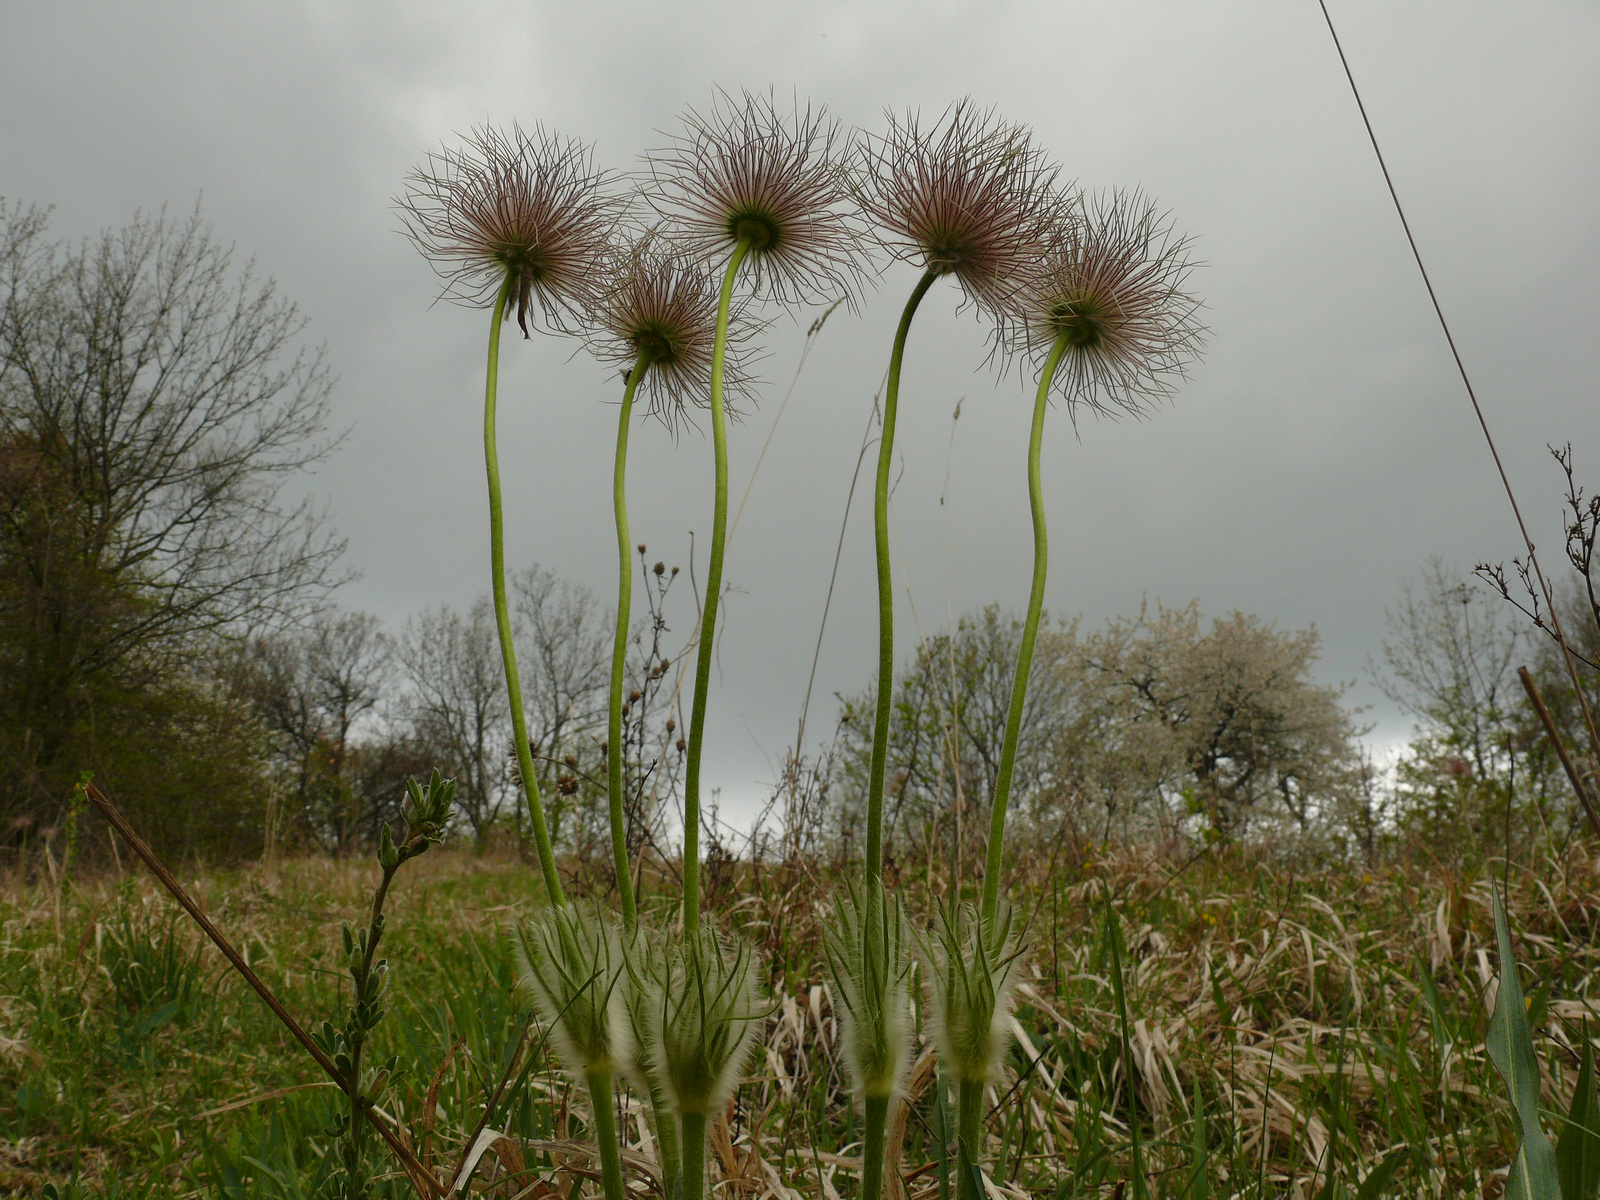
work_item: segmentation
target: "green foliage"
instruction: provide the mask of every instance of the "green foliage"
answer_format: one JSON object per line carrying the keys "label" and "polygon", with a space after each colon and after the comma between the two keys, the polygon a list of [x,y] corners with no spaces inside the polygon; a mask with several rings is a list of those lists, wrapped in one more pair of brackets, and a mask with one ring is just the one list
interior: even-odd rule
{"label": "green foliage", "polygon": [[42,831],[58,825],[78,773],[87,767],[167,856],[240,854],[259,845],[259,736],[227,677],[228,644],[246,629],[301,612],[332,584],[341,544],[328,536],[310,502],[281,504],[278,497],[296,470],[322,459],[330,447],[322,435],[330,382],[317,354],[296,351],[302,319],[212,237],[197,212],[185,220],[146,214],[92,239],[51,241],[43,209],[0,205],[0,549],[0,824]]}
{"label": "green foliage", "polygon": [[1556,1159],[1563,1200],[1593,1200],[1600,1191],[1600,1103],[1596,1091],[1593,1049],[1585,1021],[1580,1067],[1570,1107],[1556,1146]]}
{"label": "green foliage", "polygon": [[1493,896],[1494,923],[1500,964],[1499,986],[1486,1040],[1486,1051],[1506,1085],[1519,1135],[1519,1142],[1506,1187],[1506,1195],[1521,1200],[1562,1200],[1555,1155],[1539,1119],[1540,1072],[1504,909],[1497,890]]}
{"label": "green foliage", "polygon": [[[1057,865],[1025,859],[1008,890],[1029,921],[1031,949],[1015,1015],[1026,1039],[1007,1052],[979,1117],[984,1161],[995,1184],[1052,1200],[1106,1200],[1120,1180],[1132,1189],[1131,1115],[1153,1195],[1182,1200],[1236,1196],[1300,1194],[1338,1199],[1473,1195],[1496,1187],[1517,1148],[1499,1082],[1484,1050],[1483,989],[1476,951],[1495,939],[1488,882],[1427,869],[1293,874],[1234,846],[1192,862],[1137,852]],[[25,1196],[48,1180],[74,1198],[311,1197],[339,1172],[339,1154],[325,1132],[338,1092],[149,883],[108,884],[83,874],[65,892],[9,881],[0,899],[0,1180],[15,1161]],[[383,1020],[369,1032],[363,1061],[398,1060],[383,1100],[441,1176],[454,1164],[491,1088],[512,1059],[528,1017],[503,925],[543,907],[537,875],[515,860],[436,850],[411,863],[385,903]],[[759,1143],[763,1161],[803,1197],[852,1193],[850,1173],[813,1158],[860,1141],[863,1121],[845,1086],[814,917],[831,881],[771,863],[738,867],[739,921],[765,962],[800,964],[771,982],[777,1008],[732,1114],[736,1152]],[[366,926],[376,864],[312,859],[192,879],[208,909],[295,1014],[331,1014],[352,1005],[338,925]],[[1529,1021],[1550,1108],[1576,1121],[1582,1028],[1573,1012],[1600,966],[1592,914],[1600,909],[1600,869],[1584,854],[1540,871],[1554,899],[1514,873],[1506,907],[1527,935],[1525,966],[1552,996],[1543,1022]],[[555,1056],[538,1051],[513,1073],[492,1125],[525,1145],[592,1135]],[[931,1199],[955,1136],[955,1087],[939,1088],[927,1054],[928,1006],[918,999],[902,1168]],[[1121,975],[1135,1070],[1132,1099],[1100,898],[1109,886],[1122,936]],[[126,991],[113,986],[113,964],[169,960],[199,967]],[[528,1169],[563,1193],[578,1178],[530,1148]],[[181,995],[188,977],[187,1018],[140,1030],[140,1019]],[[375,1197],[410,1195],[375,1147]],[[644,891],[645,921],[665,927],[662,884]],[[908,872],[896,884],[903,897],[928,885]],[[618,1132],[638,1148],[637,1109]],[[1321,1153],[1309,1130],[1325,1130],[1336,1151]],[[492,1154],[478,1170],[483,1183],[497,1174]],[[424,1103],[438,1072],[437,1111]],[[957,1191],[955,1153],[944,1175]]]}

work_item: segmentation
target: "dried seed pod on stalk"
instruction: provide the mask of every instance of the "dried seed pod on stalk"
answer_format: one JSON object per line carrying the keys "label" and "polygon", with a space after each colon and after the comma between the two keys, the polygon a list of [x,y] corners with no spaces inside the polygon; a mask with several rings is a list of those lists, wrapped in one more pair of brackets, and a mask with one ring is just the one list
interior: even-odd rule
{"label": "dried seed pod on stalk", "polygon": [[472,131],[461,148],[442,148],[406,178],[406,194],[396,202],[407,234],[445,282],[445,297],[476,307],[490,306],[508,278],[519,326],[526,336],[530,318],[558,331],[569,331],[583,314],[618,211],[618,201],[608,192],[612,175],[594,167],[591,149],[580,141],[555,135],[536,124],[531,133],[514,124],[510,132],[485,126]]}
{"label": "dried seed pod on stalk", "polygon": [[995,921],[1003,864],[1004,830],[1012,773],[1042,606],[1048,566],[1048,538],[1043,497],[1041,458],[1045,415],[1051,394],[1059,394],[1072,410],[1081,403],[1097,413],[1142,413],[1147,403],[1166,397],[1201,351],[1205,332],[1196,319],[1201,302],[1184,290],[1191,270],[1187,239],[1173,236],[1170,225],[1139,192],[1115,191],[1092,202],[1079,196],[1058,222],[1041,257],[1025,275],[1012,300],[1019,314],[1013,327],[999,331],[1011,350],[1036,360],[1039,372],[1028,453],[1028,484],[1034,539],[1033,576],[992,801],[982,909],[985,919]]}
{"label": "dried seed pod on stalk", "polygon": [[666,222],[666,232],[683,250],[710,263],[722,264],[741,242],[747,247],[748,277],[756,295],[783,303],[826,303],[842,295],[857,300],[863,281],[864,237],[850,198],[841,127],[820,107],[781,113],[772,96],[745,91],[738,99],[721,91],[706,115],[691,110],[683,116],[685,131],[668,147],[648,156],[652,183],[644,198]]}
{"label": "dried seed pod on stalk", "polygon": [[877,240],[888,252],[936,277],[951,276],[968,299],[1003,324],[1014,312],[1011,298],[1023,273],[1037,261],[1068,206],[1056,182],[1060,169],[1049,161],[1026,126],[1004,122],[993,109],[981,110],[969,98],[959,101],[926,128],[917,112],[887,113],[888,129],[883,135],[863,135],[857,143],[856,197],[871,220]]}
{"label": "dried seed pod on stalk", "polygon": [[1169,219],[1139,191],[1116,190],[1095,198],[1076,196],[1013,298],[1020,320],[1008,330],[1008,348],[1045,369],[1058,342],[1062,347],[1047,384],[1070,406],[1082,405],[1105,415],[1119,410],[1136,416],[1170,395],[1203,350],[1206,331],[1197,319],[1202,302],[1185,290],[1194,265],[1189,256],[1190,238],[1174,235]]}
{"label": "dried seed pod on stalk", "polygon": [[[602,280],[592,300],[587,345],[597,359],[628,375],[641,359],[649,365],[639,384],[647,401],[648,412],[674,431],[694,407],[708,407],[719,298],[716,283],[702,261],[676,248],[657,230],[626,243],[611,246]],[[755,381],[748,372],[752,341],[765,325],[752,319],[747,302],[731,304],[723,380],[729,415],[738,418],[737,401],[752,398]]]}
{"label": "dried seed pod on stalk", "polygon": [[625,927],[631,934],[637,923],[637,911],[627,853],[624,805],[624,717],[640,693],[624,698],[633,578],[631,543],[627,511],[626,469],[632,410],[637,391],[643,387],[653,413],[674,430],[690,405],[709,401],[714,379],[725,393],[748,394],[749,382],[741,362],[753,328],[741,312],[727,312],[719,333],[719,296],[702,263],[672,249],[656,235],[646,235],[627,245],[613,248],[606,282],[594,299],[589,345],[598,359],[621,367],[626,380],[618,418],[613,479],[613,502],[618,554],[618,591],[609,694],[606,753],[609,818],[614,867]]}

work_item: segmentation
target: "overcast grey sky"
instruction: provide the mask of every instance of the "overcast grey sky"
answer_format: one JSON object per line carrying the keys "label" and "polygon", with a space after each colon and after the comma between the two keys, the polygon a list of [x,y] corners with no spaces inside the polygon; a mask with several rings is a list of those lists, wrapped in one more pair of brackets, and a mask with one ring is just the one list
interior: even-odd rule
{"label": "overcast grey sky", "polygon": [[[1435,554],[1462,568],[1518,552],[1515,532],[1314,0],[1231,3],[932,2],[692,3],[120,3],[8,0],[0,5],[0,195],[54,205],[57,235],[85,235],[167,202],[184,211],[202,195],[205,216],[301,305],[339,374],[334,410],[351,437],[316,477],[363,577],[343,598],[395,622],[430,604],[466,604],[488,581],[480,434],[483,313],[439,304],[432,273],[396,230],[391,199],[419,157],[475,123],[537,122],[595,143],[602,163],[628,169],[716,85],[792,91],[870,129],[886,105],[937,111],[964,94],[1026,124],[1084,187],[1143,186],[1196,241],[1211,350],[1169,407],[1143,422],[1071,424],[1052,413],[1044,460],[1053,549],[1048,607],[1096,623],[1155,598],[1321,629],[1325,680],[1353,680],[1382,741],[1407,731],[1365,673],[1399,583]],[[1557,550],[1558,498],[1544,443],[1574,439],[1586,477],[1600,480],[1595,389],[1600,309],[1600,10],[1591,3],[1331,3],[1357,80],[1538,541]],[[730,439],[735,496],[769,433],[772,443],[730,547],[721,676],[710,705],[706,779],[734,801],[756,797],[794,731],[849,481],[899,310],[915,276],[891,269],[861,315],[831,318],[774,433],[772,423],[813,312],[773,326],[763,405]],[[994,599],[1020,609],[1027,596],[1030,539],[1024,477],[1029,391],[982,370],[984,328],[955,314],[948,288],[924,303],[909,347],[897,447],[904,466],[894,502],[902,648],[956,614]],[[501,400],[510,561],[538,561],[609,596],[615,580],[609,493],[616,382],[570,343],[508,341]],[[686,563],[688,531],[709,528],[710,441],[644,426],[632,442],[633,535],[669,562]],[[875,653],[870,505],[858,494],[818,677],[819,698],[864,684]]]}

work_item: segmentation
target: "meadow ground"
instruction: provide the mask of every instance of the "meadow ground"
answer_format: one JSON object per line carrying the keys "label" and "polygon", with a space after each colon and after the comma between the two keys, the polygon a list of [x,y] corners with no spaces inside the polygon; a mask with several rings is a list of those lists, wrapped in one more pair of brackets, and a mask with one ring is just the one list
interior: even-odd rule
{"label": "meadow ground", "polygon": [[[1144,849],[1067,865],[1022,864],[1011,892],[1028,917],[1031,947],[1007,1076],[997,1087],[988,1124],[995,1190],[1008,1196],[1108,1197],[1140,1170],[1154,1198],[1498,1195],[1517,1132],[1482,1046],[1497,972],[1487,870],[1465,874],[1430,865],[1303,870],[1234,849],[1185,860]],[[67,1197],[311,1197],[319,1190],[335,1093],[286,1032],[146,876],[0,881],[0,1195],[37,1196],[49,1180]],[[522,862],[444,849],[407,867],[389,901],[390,1013],[377,1032],[376,1056],[398,1055],[403,1072],[383,1103],[438,1175],[453,1167],[528,1023],[503,929],[539,904],[537,875]],[[773,1010],[747,1082],[712,1135],[722,1200],[835,1200],[853,1195],[857,1123],[840,1076],[836,1022],[816,931],[829,880],[800,867],[731,865],[711,899],[765,954]],[[370,861],[303,860],[181,877],[303,1024],[343,1020],[338,925],[359,920],[377,873]],[[1511,914],[1540,1053],[1552,1139],[1573,1092],[1595,969],[1600,860],[1582,845],[1509,875]],[[514,1072],[472,1187],[496,1197],[598,1194],[580,1097],[544,1054]],[[923,1047],[908,1080],[898,1200],[941,1200],[942,1176],[933,1060]],[[655,1188],[650,1134],[630,1106],[624,1124],[632,1186],[644,1196]],[[1122,944],[1114,957],[1107,939],[1106,894],[1111,894]],[[925,880],[901,878],[900,895],[925,894]],[[410,1194],[397,1176],[380,1193]]]}

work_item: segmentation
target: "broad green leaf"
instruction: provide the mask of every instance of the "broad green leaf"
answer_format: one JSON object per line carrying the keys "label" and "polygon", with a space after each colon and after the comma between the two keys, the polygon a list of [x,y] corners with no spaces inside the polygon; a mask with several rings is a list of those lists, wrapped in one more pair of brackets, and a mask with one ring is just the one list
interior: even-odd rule
{"label": "broad green leaf", "polygon": [[1367,1174],[1356,1194],[1356,1200],[1378,1200],[1399,1166],[1408,1156],[1408,1150],[1402,1148],[1391,1151]]}
{"label": "broad green leaf", "polygon": [[1559,1136],[1555,1154],[1563,1200],[1593,1200],[1600,1191],[1600,1102],[1597,1097],[1592,1049],[1586,1027],[1579,1074],[1566,1125]]}
{"label": "broad green leaf", "polygon": [[1499,987],[1486,1041],[1486,1051],[1507,1087],[1521,1140],[1507,1180],[1505,1195],[1509,1200],[1562,1200],[1554,1151],[1539,1121],[1540,1076],[1526,1006],[1515,963],[1507,919],[1497,889],[1492,897],[1500,964]]}

